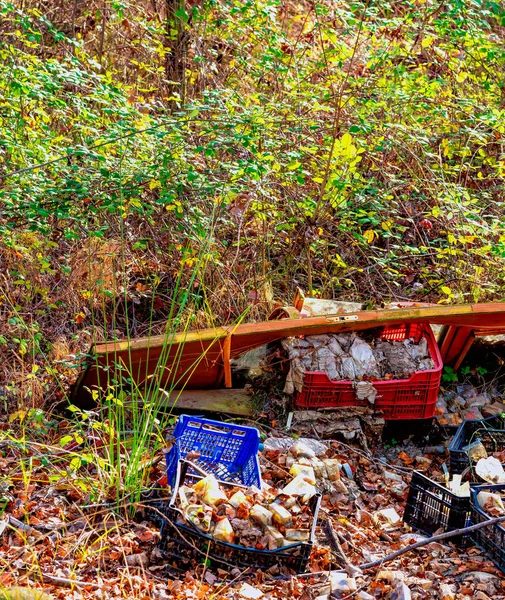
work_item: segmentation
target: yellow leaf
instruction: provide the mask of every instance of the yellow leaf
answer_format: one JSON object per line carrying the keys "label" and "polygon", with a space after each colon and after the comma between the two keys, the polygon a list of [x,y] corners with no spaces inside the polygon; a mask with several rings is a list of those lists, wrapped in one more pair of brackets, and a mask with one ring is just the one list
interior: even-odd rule
{"label": "yellow leaf", "polygon": [[452,296],[452,292],[450,288],[446,286],[441,286],[441,288],[440,288],[442,292],[443,293],[449,296]]}
{"label": "yellow leaf", "polygon": [[432,216],[436,218],[440,216],[441,212],[439,207],[438,206],[434,206],[431,212]]}
{"label": "yellow leaf", "polygon": [[22,422],[24,419],[26,415],[26,411],[22,410],[16,412],[11,414],[9,417],[9,421],[10,423],[19,418],[20,421]]}
{"label": "yellow leaf", "polygon": [[376,235],[374,231],[372,230],[366,230],[363,234],[364,237],[369,244],[371,244],[374,240]]}
{"label": "yellow leaf", "polygon": [[351,146],[352,141],[352,137],[349,133],[345,133],[342,137],[340,143],[342,148],[344,149],[349,147],[350,146]]}
{"label": "yellow leaf", "polygon": [[341,256],[337,253],[332,260],[333,263],[339,268],[345,268],[347,267],[346,263],[343,260]]}

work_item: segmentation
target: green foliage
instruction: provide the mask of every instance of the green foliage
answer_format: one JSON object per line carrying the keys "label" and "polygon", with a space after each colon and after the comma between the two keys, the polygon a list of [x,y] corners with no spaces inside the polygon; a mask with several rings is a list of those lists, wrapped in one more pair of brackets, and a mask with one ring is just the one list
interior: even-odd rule
{"label": "green foliage", "polygon": [[[275,296],[288,303],[297,284],[320,296],[361,300],[371,305],[391,299],[453,303],[500,299],[504,296],[505,223],[503,214],[505,48],[502,43],[505,12],[498,2],[472,0],[383,2],[319,1],[311,4],[261,0],[204,0],[191,8],[180,1],[168,22],[148,3],[109,2],[107,15],[81,4],[61,3],[42,14],[36,2],[0,2],[0,260],[5,276],[0,282],[0,360],[21,373],[2,372],[1,400],[7,411],[10,398],[23,396],[23,412],[43,401],[61,401],[92,341],[234,322],[245,312],[250,291],[256,297],[272,283]],[[98,432],[110,444],[102,471],[107,473],[118,498],[124,481],[133,490],[145,447],[160,443],[157,426],[144,428],[157,407],[139,391],[139,401],[149,403],[144,415],[132,413],[121,393],[106,386],[100,399],[105,413],[92,420],[112,429]],[[120,426],[131,418],[138,435],[138,453],[121,445]],[[86,467],[86,447],[73,464],[75,478]],[[269,313],[268,302],[260,300],[251,315],[259,319]],[[455,373],[445,369],[444,382],[455,381]],[[63,352],[60,336],[70,341]]]}
{"label": "green foliage", "polygon": [[[179,238],[202,239],[213,222],[222,241],[215,246],[216,258],[225,255],[229,245],[247,253],[247,237],[228,232],[236,230],[237,211],[245,220],[246,232],[262,227],[261,272],[289,269],[289,277],[306,279],[305,267],[294,258],[306,248],[314,264],[317,293],[352,293],[362,296],[435,298],[441,302],[478,301],[501,294],[504,250],[501,185],[505,171],[502,148],[505,125],[502,105],[505,52],[498,39],[504,13],[497,3],[450,2],[441,7],[432,3],[371,4],[319,2],[310,8],[284,5],[274,0],[236,4],[227,0],[209,1],[179,14],[190,41],[184,81],[187,103],[180,106],[176,83],[164,79],[164,66],[170,54],[159,16],[143,17],[124,5],[113,5],[103,56],[96,56],[86,34],[70,38],[35,9],[18,10],[3,0],[0,7],[9,29],[9,43],[0,48],[1,148],[6,174],[0,195],[6,244],[15,244],[11,234],[20,227],[49,233],[56,227],[68,241],[91,235],[107,237],[119,218],[132,225],[140,219],[152,225],[169,216]],[[146,42],[127,63],[117,63],[115,33],[134,28],[146,32]],[[44,54],[44,48],[59,43],[73,52]],[[135,250],[146,250],[148,239],[135,241]],[[49,256],[40,271],[56,269]],[[371,273],[374,286],[365,288]]]}
{"label": "green foliage", "polygon": [[442,381],[445,383],[450,383],[457,382],[458,380],[458,376],[456,372],[452,368],[448,366],[444,366],[442,376]]}

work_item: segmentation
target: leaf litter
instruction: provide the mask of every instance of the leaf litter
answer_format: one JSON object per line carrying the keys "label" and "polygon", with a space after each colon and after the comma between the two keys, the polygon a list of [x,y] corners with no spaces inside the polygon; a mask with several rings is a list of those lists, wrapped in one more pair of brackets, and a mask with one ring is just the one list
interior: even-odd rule
{"label": "leaf litter", "polygon": [[[504,577],[477,547],[462,548],[449,541],[430,543],[369,570],[359,567],[383,558],[423,538],[401,521],[407,494],[410,472],[415,468],[440,481],[444,477],[442,464],[446,459],[436,446],[416,445],[411,439],[390,449],[376,442],[369,448],[355,441],[301,439],[296,440],[273,428],[260,456],[263,480],[274,489],[283,489],[301,466],[309,467],[322,500],[315,540],[306,573],[298,576],[282,568],[256,570],[209,563],[198,553],[191,559],[168,555],[158,547],[160,539],[159,526],[141,501],[137,505],[137,515],[131,516],[131,501],[92,503],[84,481],[99,474],[95,464],[82,464],[72,476],[65,477],[65,455],[57,446],[17,443],[4,437],[0,462],[4,509],[0,538],[0,558],[3,566],[0,583],[3,588],[18,587],[42,590],[53,598],[100,598],[113,600],[123,598],[219,599],[224,598],[300,598],[304,600],[344,598],[438,598],[453,599],[505,597]],[[151,466],[151,482],[163,477],[162,463]]]}

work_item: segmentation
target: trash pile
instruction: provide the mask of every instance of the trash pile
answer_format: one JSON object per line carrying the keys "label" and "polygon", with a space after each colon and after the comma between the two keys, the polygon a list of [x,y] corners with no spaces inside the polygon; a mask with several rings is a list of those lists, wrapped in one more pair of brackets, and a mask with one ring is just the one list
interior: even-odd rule
{"label": "trash pile", "polygon": [[461,384],[456,386],[455,390],[442,390],[438,398],[436,409],[436,414],[440,423],[444,425],[460,425],[463,420],[468,419],[476,420],[497,415],[505,412],[505,405],[503,402],[503,394],[501,390],[492,386],[486,391],[469,384]]}
{"label": "trash pile", "polygon": [[483,511],[491,517],[499,517],[505,515],[505,507],[502,500],[505,498],[505,493],[491,492],[483,490],[477,493],[477,500],[478,504]]}
{"label": "trash pile", "polygon": [[301,542],[309,542],[313,516],[308,504],[310,498],[316,494],[314,474],[310,467],[297,469],[298,474],[285,488],[279,491],[265,485],[263,490],[254,487],[241,489],[234,486],[225,486],[219,483],[211,473],[190,486],[181,486],[178,490],[178,506],[181,510],[181,519],[194,525],[201,531],[212,536],[216,540],[262,550],[272,550]]}
{"label": "trash pile", "polygon": [[383,339],[378,335],[368,342],[356,333],[314,335],[297,338],[284,338],[281,343],[289,358],[290,368],[286,381],[284,392],[288,394],[302,391],[305,372],[324,372],[333,381],[343,380],[347,381],[364,380],[369,381],[399,379],[408,379],[417,371],[434,369],[434,362],[429,353],[427,340],[424,336],[417,342],[412,338],[401,341]]}
{"label": "trash pile", "polygon": [[[443,484],[423,487],[430,477],[443,482],[448,455],[446,446],[418,446],[412,440],[400,446],[378,446],[370,451],[367,446],[351,447],[352,440],[294,439],[275,429],[257,451],[261,476],[261,486],[243,485],[189,468],[192,453],[181,458],[186,469],[179,470],[168,516],[180,535],[173,529],[162,529],[157,559],[164,557],[164,568],[178,567],[184,572],[205,561],[208,566],[203,580],[208,596],[230,577],[244,577],[231,586],[229,598],[305,597],[309,599],[331,600],[352,595],[363,600],[403,598],[476,598],[487,600],[483,590],[493,595],[505,592],[499,572],[488,559],[495,560],[481,543],[464,550],[448,541],[432,541],[425,535],[443,531],[458,516],[457,527],[469,525],[469,486],[460,474],[453,479],[452,491]],[[418,484],[415,513],[432,528],[428,533],[404,520],[409,483],[415,477]],[[503,509],[505,491],[492,490],[501,498],[481,504],[488,515]],[[201,418],[201,428],[208,442],[216,424]],[[217,469],[218,454],[208,451],[208,467]],[[407,550],[415,541],[423,545],[416,551]],[[440,520],[434,522],[438,499],[440,503]],[[462,493],[455,504],[445,498]],[[227,448],[224,436],[219,442],[219,450]],[[297,551],[289,556],[291,562],[284,560],[291,547]],[[399,550],[409,551],[406,555],[395,556]],[[206,471],[203,459],[197,468]],[[179,585],[176,575],[172,585]]]}

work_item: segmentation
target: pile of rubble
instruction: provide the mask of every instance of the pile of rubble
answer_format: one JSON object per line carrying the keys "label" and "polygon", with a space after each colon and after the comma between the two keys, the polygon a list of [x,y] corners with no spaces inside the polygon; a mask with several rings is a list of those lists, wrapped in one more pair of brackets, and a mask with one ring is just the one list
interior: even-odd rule
{"label": "pile of rubble", "polygon": [[437,403],[436,412],[440,424],[445,425],[460,425],[463,420],[468,419],[475,420],[498,415],[505,412],[505,405],[503,402],[503,392],[493,387],[486,391],[468,384],[461,384],[450,390],[441,390]]}
{"label": "pile of rubble", "polygon": [[313,516],[307,502],[316,494],[314,470],[310,467],[296,464],[292,469],[297,475],[280,491],[266,484],[261,491],[257,488],[239,488],[235,486],[222,486],[213,475],[208,475],[190,486],[181,486],[178,491],[178,504],[181,511],[181,519],[190,522],[203,532],[210,535],[216,540],[262,550],[272,550],[300,542],[309,542]]}
{"label": "pile of rubble", "polygon": [[344,380],[348,381],[361,380],[372,381],[394,379],[407,379],[417,371],[433,369],[435,365],[429,353],[427,340],[423,337],[418,343],[411,339],[400,341],[391,341],[377,337],[367,342],[355,332],[350,333],[315,335],[298,338],[284,338],[281,343],[289,358],[290,369],[286,379],[285,393],[292,394],[296,391],[302,391],[305,372],[325,372],[332,381]]}

